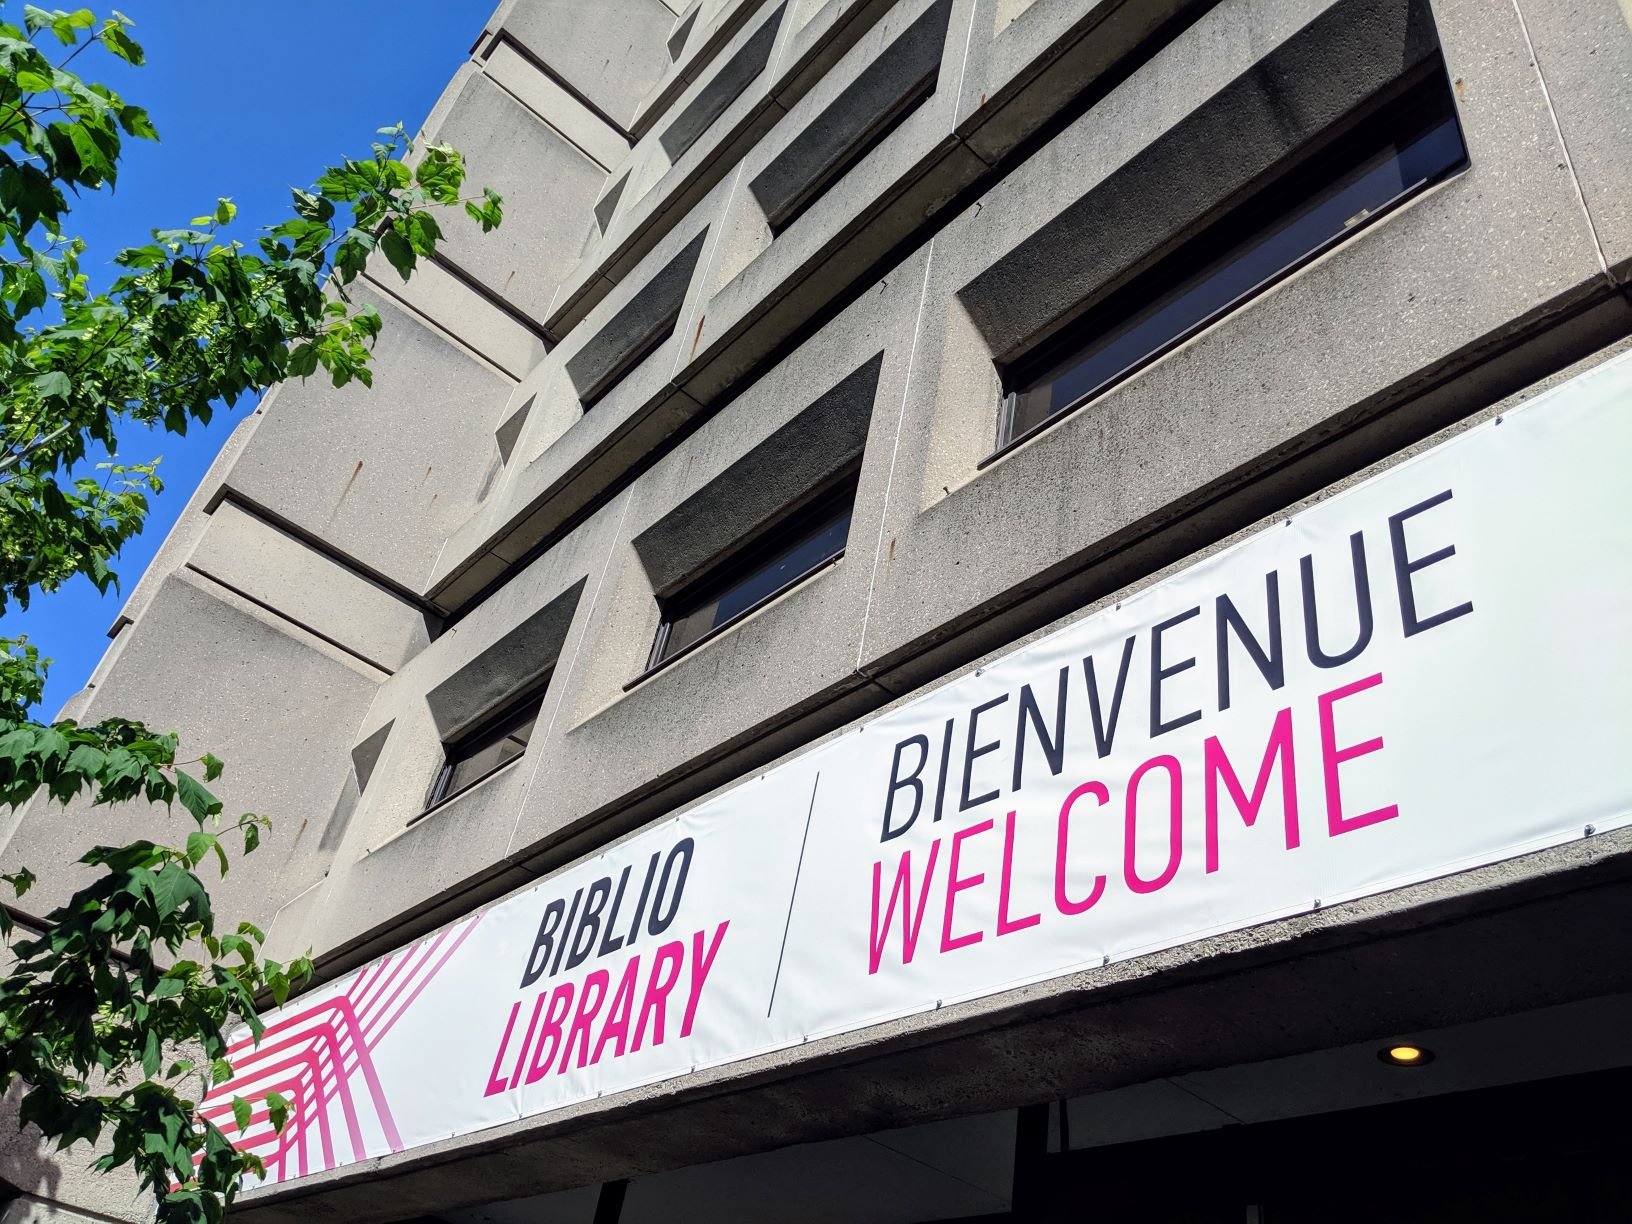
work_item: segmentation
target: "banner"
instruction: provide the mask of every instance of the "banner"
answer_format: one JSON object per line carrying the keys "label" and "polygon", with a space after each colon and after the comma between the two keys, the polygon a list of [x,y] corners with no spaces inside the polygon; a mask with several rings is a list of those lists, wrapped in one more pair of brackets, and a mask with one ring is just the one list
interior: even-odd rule
{"label": "banner", "polygon": [[[233,1079],[212,1093],[203,1110],[233,1135],[232,1096],[257,1104],[241,1144],[261,1154],[275,1182],[548,1112],[568,1104],[1503,859],[1627,823],[1631,810],[1632,674],[1632,359],[1622,357],[1097,613],[974,671],[266,1016],[264,1040],[235,1044]],[[292,1102],[287,1126],[276,1134],[264,1103],[272,1091]]]}

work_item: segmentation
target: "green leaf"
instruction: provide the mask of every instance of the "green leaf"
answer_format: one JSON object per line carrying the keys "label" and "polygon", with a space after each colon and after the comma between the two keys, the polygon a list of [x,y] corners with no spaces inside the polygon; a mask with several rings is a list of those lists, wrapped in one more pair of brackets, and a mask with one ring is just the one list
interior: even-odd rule
{"label": "green leaf", "polygon": [[196,866],[217,844],[217,838],[212,834],[200,830],[192,833],[188,836],[186,846],[186,854],[189,862]]}
{"label": "green leaf", "polygon": [[110,22],[105,25],[102,36],[103,42],[113,54],[135,66],[142,66],[145,62],[145,54],[141,46],[131,39],[122,26]]}
{"label": "green leaf", "polygon": [[224,226],[228,224],[235,218],[237,211],[236,205],[229,198],[222,198],[218,200],[214,215],[214,219],[217,224]]}
{"label": "green leaf", "polygon": [[249,1102],[240,1096],[234,1095],[232,1099],[232,1109],[237,1128],[240,1133],[247,1131],[249,1127],[253,1110]]}
{"label": "green leaf", "polygon": [[59,370],[52,370],[35,377],[32,382],[41,399],[54,399],[66,401],[72,390],[72,384],[67,374]]}
{"label": "green leaf", "polygon": [[287,1119],[291,1103],[282,1094],[275,1092],[269,1092],[265,1097],[270,1123],[274,1130],[281,1133]]}
{"label": "green leaf", "polygon": [[386,231],[379,239],[379,248],[404,281],[409,280],[417,260],[411,245],[394,229]]}
{"label": "green leaf", "polygon": [[176,770],[177,798],[196,821],[202,823],[206,818],[217,815],[222,809],[222,803],[198,781],[184,771]]}
{"label": "green leaf", "polygon": [[136,106],[122,106],[118,112],[118,120],[120,125],[127,134],[141,139],[158,140],[159,135],[146,110]]}
{"label": "green leaf", "polygon": [[214,781],[222,775],[224,766],[220,759],[207,752],[200,757],[200,762],[204,767],[204,782]]}
{"label": "green leaf", "polygon": [[302,342],[289,351],[287,363],[288,376],[305,378],[315,372],[318,365],[318,355],[316,346],[310,342]]}
{"label": "green leaf", "polygon": [[24,723],[0,735],[0,760],[10,761],[14,767],[20,763],[24,757],[34,749],[38,733],[42,728],[38,728]]}

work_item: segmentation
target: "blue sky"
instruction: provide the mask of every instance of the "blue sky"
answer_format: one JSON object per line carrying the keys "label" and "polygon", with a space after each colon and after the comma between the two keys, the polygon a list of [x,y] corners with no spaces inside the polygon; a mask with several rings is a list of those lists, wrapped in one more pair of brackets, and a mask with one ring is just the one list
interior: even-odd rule
{"label": "blue sky", "polygon": [[[129,70],[106,55],[86,53],[74,65],[90,79],[104,81],[150,112],[161,142],[128,141],[116,192],[86,197],[74,206],[71,229],[89,242],[83,268],[94,277],[106,274],[115,250],[147,242],[150,228],[177,226],[212,209],[216,197],[231,196],[240,209],[233,231],[247,240],[255,228],[287,217],[289,188],[308,185],[326,165],[346,155],[366,153],[377,128],[401,121],[414,132],[462,60],[498,0],[116,0],[117,7],[136,23],[133,34],[147,51],[147,67]],[[146,530],[116,563],[122,590],[103,597],[83,578],[0,619],[0,637],[25,633],[53,662],[40,714],[49,717],[83,685],[108,644],[107,629],[231,430],[254,406],[248,401],[181,438],[130,427],[121,438],[120,459],[136,462],[159,456],[165,491],[155,500]],[[4,0],[0,13],[20,25],[22,3]],[[63,6],[66,0],[37,0],[45,8]]]}

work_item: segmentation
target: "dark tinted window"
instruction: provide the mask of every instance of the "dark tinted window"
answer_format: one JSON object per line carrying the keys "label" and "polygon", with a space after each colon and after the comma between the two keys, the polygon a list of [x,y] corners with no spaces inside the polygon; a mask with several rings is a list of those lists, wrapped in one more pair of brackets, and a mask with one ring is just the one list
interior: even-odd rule
{"label": "dark tinted window", "polygon": [[1056,415],[1074,409],[1359,228],[1382,211],[1466,165],[1466,154],[1443,70],[1436,70],[1431,77],[1239,208],[1131,283],[1034,357],[1018,362],[1006,374],[1007,395],[997,441],[1000,447],[1020,439]]}
{"label": "dark tinted window", "polygon": [[758,545],[662,604],[663,618],[648,666],[656,666],[763,603],[843,553],[851,521],[855,489],[853,476],[844,485],[786,521]]}
{"label": "dark tinted window", "polygon": [[539,712],[542,695],[535,690],[523,703],[510,709],[447,746],[444,764],[428,799],[427,808],[432,807],[473,786],[525,752]]}

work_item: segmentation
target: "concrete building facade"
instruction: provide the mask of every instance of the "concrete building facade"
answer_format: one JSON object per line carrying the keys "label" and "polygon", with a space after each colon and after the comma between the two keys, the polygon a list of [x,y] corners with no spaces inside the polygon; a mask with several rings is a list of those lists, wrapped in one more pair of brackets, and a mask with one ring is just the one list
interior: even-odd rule
{"label": "concrete building facade", "polygon": [[[140,716],[227,760],[222,799],[276,820],[270,840],[223,884],[220,907],[266,926],[271,956],[314,955],[319,988],[1044,639],[1541,398],[1588,384],[1624,390],[1632,322],[1632,9],[1612,0],[504,0],[423,128],[505,195],[506,223],[491,237],[455,226],[445,253],[407,285],[377,267],[361,294],[385,316],[373,389],[282,386],[236,431],[114,626],[108,655],[66,716]],[[250,1189],[234,1214],[248,1221],[1067,1220],[1613,1219],[1632,1210],[1619,1091],[1632,1081],[1632,830],[1589,824],[1578,837],[1308,909],[728,1061]],[[52,867],[38,891],[65,896],[85,844],[173,829],[166,813],[53,812],[38,804],[6,828],[5,863]],[[129,1194],[31,1154],[7,1156],[11,1220],[141,1218]],[[1576,598],[1628,615],[1628,577],[1581,572]],[[1391,1042],[1431,1050],[1434,1065],[1400,1068],[1376,1057]]]}

